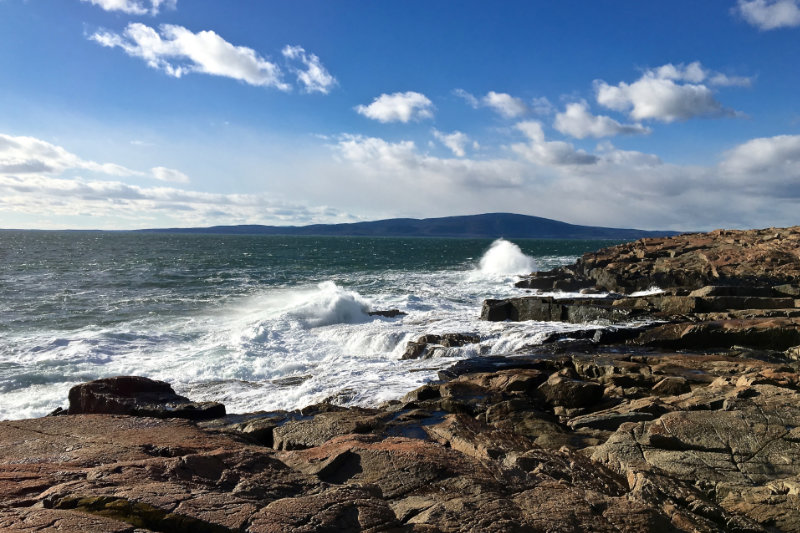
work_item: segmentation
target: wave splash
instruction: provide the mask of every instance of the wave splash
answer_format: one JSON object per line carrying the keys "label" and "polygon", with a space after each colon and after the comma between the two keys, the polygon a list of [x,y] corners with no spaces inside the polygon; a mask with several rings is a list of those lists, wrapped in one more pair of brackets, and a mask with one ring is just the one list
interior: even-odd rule
{"label": "wave splash", "polygon": [[326,281],[319,284],[316,291],[304,294],[295,301],[288,312],[288,316],[299,321],[308,327],[312,328],[337,324],[354,324],[366,322],[372,318],[368,315],[370,305],[363,297],[356,292],[341,288],[332,281]]}
{"label": "wave splash", "polygon": [[535,262],[533,258],[524,254],[518,245],[501,238],[494,241],[490,247],[482,257],[479,264],[479,270],[482,274],[493,275],[503,275],[528,274],[535,270]]}

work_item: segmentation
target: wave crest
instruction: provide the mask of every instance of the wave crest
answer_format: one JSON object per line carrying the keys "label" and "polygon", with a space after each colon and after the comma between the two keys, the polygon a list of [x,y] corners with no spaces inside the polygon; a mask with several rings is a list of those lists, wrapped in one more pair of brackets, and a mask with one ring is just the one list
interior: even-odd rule
{"label": "wave crest", "polygon": [[528,274],[535,270],[535,262],[532,257],[525,255],[518,245],[501,238],[494,241],[490,247],[480,260],[479,269],[482,274],[495,275]]}
{"label": "wave crest", "polygon": [[316,291],[303,294],[291,307],[287,314],[290,317],[299,321],[309,327],[318,327],[336,324],[349,324],[362,323],[370,320],[369,312],[369,303],[360,295],[356,292],[343,289],[330,280],[319,284]]}

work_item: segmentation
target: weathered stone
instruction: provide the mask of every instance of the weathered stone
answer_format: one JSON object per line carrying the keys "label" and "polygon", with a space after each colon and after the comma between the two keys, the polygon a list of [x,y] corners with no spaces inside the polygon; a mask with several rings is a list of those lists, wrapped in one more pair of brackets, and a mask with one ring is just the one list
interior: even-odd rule
{"label": "weathered stone", "polygon": [[652,390],[652,393],[659,396],[674,396],[686,393],[691,392],[691,388],[688,381],[684,378],[679,376],[668,376],[663,378],[655,384]]}
{"label": "weathered stone", "polygon": [[668,324],[650,329],[641,334],[635,341],[637,344],[686,349],[729,348],[736,345],[777,350],[785,350],[800,343],[800,318],[767,318],[763,319],[722,320],[697,323],[686,323]]}
{"label": "weathered stone", "polygon": [[554,374],[547,381],[540,385],[538,389],[545,401],[551,405],[555,406],[572,407],[579,407],[590,406],[599,403],[603,394],[603,387],[596,383],[572,379]]}
{"label": "weathered stone", "polygon": [[442,347],[446,348],[461,347],[467,344],[474,344],[480,342],[480,337],[477,335],[461,333],[448,333],[446,334],[430,334],[419,337],[417,340],[408,342],[407,347],[401,359],[405,360],[410,359],[429,358],[434,356],[434,347]]}
{"label": "weathered stone", "polygon": [[[591,284],[604,290],[628,293],[648,289],[653,286],[698,289],[711,285],[764,287],[797,286],[800,279],[800,258],[797,252],[800,247],[800,226],[791,228],[737,231],[719,230],[704,234],[686,234],[673,237],[644,239],[585,254],[573,265],[554,270],[542,275],[522,280],[518,285],[536,288],[552,287],[558,280],[573,280],[577,283]],[[541,283],[535,281],[541,276]]]}
{"label": "weathered stone", "polygon": [[355,433],[367,433],[383,426],[388,416],[373,410],[354,410],[348,410],[320,413],[310,418],[290,421],[273,430],[273,448],[280,450],[290,450],[303,449],[320,445],[337,436]]}
{"label": "weathered stone", "polygon": [[204,419],[217,418],[225,415],[225,409],[222,404],[215,402],[193,402],[185,397],[177,395],[168,383],[135,376],[117,376],[84,383],[73,387],[69,393],[69,414],[90,414],[95,413],[118,414],[127,414],[160,418],[185,418],[199,420]]}
{"label": "weathered stone", "polygon": [[557,299],[550,297],[536,297],[532,296],[498,300],[488,299],[484,301],[481,314],[481,319],[491,321],[526,321],[530,320],[541,321],[553,321],[573,323],[582,323],[594,321],[606,321],[615,322],[632,318],[640,314],[638,310],[616,307],[612,305],[615,299],[588,298],[584,299]]}

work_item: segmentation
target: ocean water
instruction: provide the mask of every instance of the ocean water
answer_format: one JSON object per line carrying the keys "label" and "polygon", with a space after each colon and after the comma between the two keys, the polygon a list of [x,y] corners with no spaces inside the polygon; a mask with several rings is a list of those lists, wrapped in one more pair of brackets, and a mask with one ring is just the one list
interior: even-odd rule
{"label": "ocean water", "polygon": [[[427,239],[191,235],[96,232],[0,232],[0,420],[38,417],[66,404],[68,389],[79,382],[115,375],[131,374],[169,381],[177,391],[193,399],[222,401],[230,412],[297,408],[329,398],[344,405],[378,405],[437,377],[435,372],[460,359],[482,354],[514,353],[538,342],[551,331],[568,331],[576,326],[554,323],[489,323],[478,320],[483,299],[525,294],[513,286],[519,274],[569,263],[584,252],[615,243],[610,241]],[[481,337],[480,344],[446,350],[430,360],[401,361],[407,342],[427,333],[473,332]],[[392,318],[369,316],[368,311],[399,309],[408,315]]]}

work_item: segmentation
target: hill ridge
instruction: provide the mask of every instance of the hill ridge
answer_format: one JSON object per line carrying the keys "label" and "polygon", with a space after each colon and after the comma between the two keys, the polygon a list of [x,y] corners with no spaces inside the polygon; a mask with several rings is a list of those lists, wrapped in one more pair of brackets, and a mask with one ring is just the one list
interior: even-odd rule
{"label": "hill ridge", "polygon": [[489,238],[596,239],[635,239],[649,237],[674,235],[680,232],[577,225],[536,216],[507,213],[486,213],[484,214],[441,217],[419,219],[411,218],[397,218],[363,222],[328,224],[316,224],[301,226],[235,225],[221,225],[206,227],[143,229],[135,231],[151,233],[185,233],[320,236],[410,237]]}

